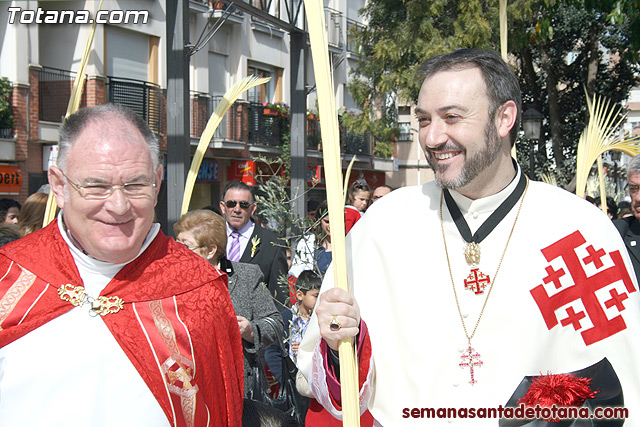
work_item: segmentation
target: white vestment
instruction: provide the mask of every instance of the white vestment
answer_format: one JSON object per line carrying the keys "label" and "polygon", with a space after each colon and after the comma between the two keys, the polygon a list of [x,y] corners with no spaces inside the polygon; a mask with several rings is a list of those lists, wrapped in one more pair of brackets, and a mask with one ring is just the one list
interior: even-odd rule
{"label": "white vestment", "polygon": [[[90,316],[88,304],[73,309],[41,326],[23,337],[0,349],[0,426],[121,427],[162,427],[170,424],[160,405],[136,369],[105,324],[100,316]],[[114,264],[98,261],[86,255],[73,245],[62,226],[62,220],[59,216],[60,232],[69,246],[87,293],[95,299],[108,283],[128,263]],[[139,253],[144,251],[158,234],[159,224],[154,224]]]}
{"label": "white vestment", "polygon": [[[513,233],[520,200],[481,245],[480,270],[496,281],[476,329],[488,290],[479,296],[463,287],[470,270],[463,254],[464,242],[443,201],[443,216],[449,262],[459,301],[460,314],[454,297],[440,220],[441,188],[434,182],[423,185],[398,189],[376,202],[347,236],[347,261],[349,282],[368,328],[373,357],[363,398],[378,425],[448,425],[444,419],[403,418],[404,408],[495,408],[506,404],[524,376],[576,371],[596,363],[605,357],[610,361],[620,380],[630,417],[624,426],[640,426],[640,294],[626,249],[611,221],[597,208],[567,191],[538,182],[530,182]],[[517,178],[499,194],[471,201],[455,191],[451,193],[473,233],[513,190],[517,183]],[[318,364],[318,325],[314,314],[299,351],[298,365],[316,390],[327,391],[321,380],[324,371]],[[469,345],[460,318],[464,321],[474,349],[481,355],[482,366],[474,368],[476,384],[470,385],[470,368],[460,368],[461,357]],[[615,260],[628,269],[630,279],[625,286],[616,271]],[[332,268],[326,274],[322,292],[333,286]],[[473,419],[474,425],[497,425],[497,420]],[[609,269],[613,282],[594,276]],[[613,322],[619,325],[623,325],[620,331],[607,336]],[[585,316],[571,324],[571,313]],[[454,425],[466,421],[458,418],[448,420]],[[561,294],[565,299],[546,297]]]}

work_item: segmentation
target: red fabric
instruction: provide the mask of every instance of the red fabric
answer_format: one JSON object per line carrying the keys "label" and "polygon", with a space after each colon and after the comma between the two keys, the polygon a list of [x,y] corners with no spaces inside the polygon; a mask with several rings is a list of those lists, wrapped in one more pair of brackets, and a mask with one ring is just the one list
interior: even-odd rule
{"label": "red fabric", "polygon": [[528,407],[534,407],[539,404],[542,407],[550,407],[554,405],[561,407],[581,407],[585,400],[594,398],[598,391],[593,391],[590,386],[591,379],[579,377],[569,374],[563,374],[553,375],[542,375],[532,379],[532,383],[522,399],[518,399],[517,405],[523,404]]}
{"label": "red fabric", "polygon": [[289,294],[289,298],[290,306],[292,307],[297,303],[296,290],[297,277],[293,276],[294,275],[289,275],[288,278]]}
{"label": "red fabric", "polygon": [[[372,353],[371,344],[366,324],[361,318],[360,329],[357,344],[358,375],[359,381],[359,390],[361,390],[367,377]],[[336,419],[314,399],[311,399],[310,407],[305,420],[305,426],[340,426],[343,424]],[[325,370],[327,374],[327,385],[330,392],[329,394],[333,405],[337,410],[342,410],[339,393],[340,389],[339,381],[336,377],[335,372],[331,364],[328,363],[328,347],[323,339],[321,342],[321,350],[325,364]],[[374,418],[367,409],[361,416],[360,421],[361,427],[369,427],[373,425]]]}
{"label": "red fabric", "polygon": [[347,234],[355,224],[361,217],[361,213],[355,208],[351,206],[345,206],[345,233]]}
{"label": "red fabric", "polygon": [[[305,418],[305,427],[342,427],[342,421],[340,421],[335,418],[314,399],[310,398],[310,405]],[[370,412],[368,410],[360,416],[360,427],[372,427],[374,419]]]}
{"label": "red fabric", "polygon": [[[234,310],[228,293],[226,277],[187,249],[160,232],[148,248],[134,261],[125,266],[103,290],[101,296],[118,296],[124,300],[124,308],[117,313],[101,317],[159,402],[170,422],[176,426],[187,425],[189,415],[179,403],[189,391],[199,405],[206,404],[213,425],[237,426],[241,424],[243,397],[243,362],[241,341]],[[0,348],[73,308],[71,304],[58,298],[57,289],[64,284],[79,286],[83,284],[69,250],[55,221],[48,226],[0,249],[0,331]],[[175,348],[167,348],[167,337],[153,338],[161,328],[157,323],[158,316],[164,316],[173,328]],[[196,406],[195,413],[191,414],[196,425],[206,425],[206,412]],[[159,358],[159,363],[169,371],[162,375],[153,353],[174,355],[173,362]],[[180,380],[175,381],[175,375],[186,372],[189,378],[178,375]],[[178,418],[173,420],[173,410]],[[150,346],[145,331],[149,334]]]}

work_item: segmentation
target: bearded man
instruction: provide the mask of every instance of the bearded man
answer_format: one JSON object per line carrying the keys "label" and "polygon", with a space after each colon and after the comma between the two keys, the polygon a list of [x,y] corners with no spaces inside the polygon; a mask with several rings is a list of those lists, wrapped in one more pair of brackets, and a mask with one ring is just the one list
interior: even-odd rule
{"label": "bearded man", "polygon": [[[316,397],[335,417],[341,417],[338,347],[340,339],[356,337],[359,365],[361,411],[368,408],[379,426],[444,424],[443,416],[451,422],[498,423],[470,416],[482,408],[493,408],[486,418],[499,418],[498,407],[517,401],[522,378],[543,373],[561,374],[579,371],[599,363],[612,367],[609,379],[623,390],[613,406],[640,400],[639,344],[640,306],[638,287],[626,249],[612,224],[595,206],[561,189],[529,180],[509,154],[519,132],[521,97],[517,78],[496,52],[465,49],[426,60],[422,68],[425,77],[415,110],[419,124],[419,141],[437,179],[432,183],[398,189],[381,199],[347,238],[347,262],[350,293],[333,288],[333,270],[327,272],[319,300],[298,354],[298,362]],[[608,395],[596,383],[588,394]],[[420,408],[441,409],[429,417]],[[640,418],[631,411],[629,421],[636,426]],[[400,220],[403,229],[387,226]],[[556,212],[577,213],[566,217]]]}

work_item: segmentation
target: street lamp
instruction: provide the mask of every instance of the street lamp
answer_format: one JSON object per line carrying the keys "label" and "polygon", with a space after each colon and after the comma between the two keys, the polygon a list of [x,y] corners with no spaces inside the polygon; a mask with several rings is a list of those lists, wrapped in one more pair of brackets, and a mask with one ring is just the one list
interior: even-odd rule
{"label": "street lamp", "polygon": [[529,169],[530,177],[533,178],[534,168],[534,144],[533,140],[538,141],[540,140],[542,123],[544,116],[534,108],[531,107],[522,114],[522,121],[525,139],[531,140],[530,147],[530,167]]}

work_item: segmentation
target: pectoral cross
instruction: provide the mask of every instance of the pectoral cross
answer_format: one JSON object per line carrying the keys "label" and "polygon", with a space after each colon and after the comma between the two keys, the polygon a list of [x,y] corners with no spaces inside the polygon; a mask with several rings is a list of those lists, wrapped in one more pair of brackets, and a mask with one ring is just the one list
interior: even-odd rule
{"label": "pectoral cross", "polygon": [[480,359],[480,354],[475,351],[469,343],[468,349],[461,355],[462,362],[458,363],[461,368],[469,367],[470,371],[471,380],[468,382],[473,385],[477,382],[474,376],[474,367],[481,367],[483,363]]}

